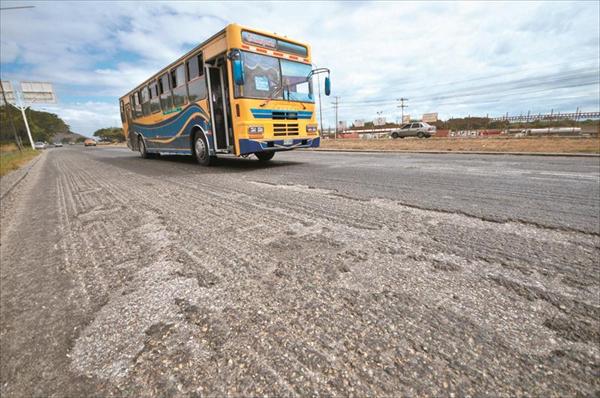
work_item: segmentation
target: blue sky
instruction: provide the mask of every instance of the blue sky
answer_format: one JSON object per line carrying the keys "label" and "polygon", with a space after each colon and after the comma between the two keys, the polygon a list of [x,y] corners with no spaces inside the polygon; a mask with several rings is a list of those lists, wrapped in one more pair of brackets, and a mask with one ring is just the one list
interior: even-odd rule
{"label": "blue sky", "polygon": [[[351,122],[356,119],[372,120],[379,112],[389,120],[396,120],[400,113],[395,99],[409,97],[407,112],[415,118],[426,112],[438,112],[441,117],[534,112],[598,110],[600,91],[600,9],[597,1],[575,2],[227,2],[46,2],[2,1],[2,7],[34,5],[34,9],[6,10],[0,13],[0,61],[3,80],[53,81],[60,101],[57,105],[36,107],[57,113],[69,123],[74,131],[89,135],[99,128],[119,125],[118,97],[229,23],[234,22],[285,35],[312,44],[315,65],[331,67],[333,94],[340,97],[339,118]],[[334,125],[332,98],[323,98],[324,125]]]}

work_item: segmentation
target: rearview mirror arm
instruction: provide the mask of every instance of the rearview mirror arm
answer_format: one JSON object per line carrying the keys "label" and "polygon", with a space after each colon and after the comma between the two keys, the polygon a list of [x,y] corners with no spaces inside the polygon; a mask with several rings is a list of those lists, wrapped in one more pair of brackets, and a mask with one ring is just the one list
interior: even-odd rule
{"label": "rearview mirror arm", "polygon": [[327,68],[317,68],[310,71],[306,78],[309,79],[313,76],[318,74],[327,73],[328,78],[330,75],[330,70]]}

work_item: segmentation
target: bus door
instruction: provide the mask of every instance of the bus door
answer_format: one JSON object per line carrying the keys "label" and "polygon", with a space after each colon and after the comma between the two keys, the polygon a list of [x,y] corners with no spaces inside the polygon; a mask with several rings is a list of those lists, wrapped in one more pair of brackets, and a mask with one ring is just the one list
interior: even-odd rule
{"label": "bus door", "polygon": [[124,107],[125,118],[127,127],[127,132],[123,132],[127,134],[127,141],[129,142],[131,150],[138,150],[138,141],[133,134],[132,118],[131,113],[131,105],[130,103],[126,103]]}
{"label": "bus door", "polygon": [[231,119],[227,85],[227,80],[224,75],[223,67],[205,64],[208,87],[208,91],[210,100],[211,122],[213,137],[215,137],[215,150],[219,152],[229,152],[233,141],[230,136],[231,128]]}

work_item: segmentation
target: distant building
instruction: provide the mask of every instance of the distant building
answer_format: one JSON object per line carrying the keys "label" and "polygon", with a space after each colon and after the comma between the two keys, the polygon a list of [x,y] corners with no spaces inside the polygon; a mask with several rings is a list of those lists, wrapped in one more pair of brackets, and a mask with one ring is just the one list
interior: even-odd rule
{"label": "distant building", "polygon": [[375,118],[373,122],[374,126],[381,126],[386,124],[386,120],[385,117],[377,117],[379,118]]}

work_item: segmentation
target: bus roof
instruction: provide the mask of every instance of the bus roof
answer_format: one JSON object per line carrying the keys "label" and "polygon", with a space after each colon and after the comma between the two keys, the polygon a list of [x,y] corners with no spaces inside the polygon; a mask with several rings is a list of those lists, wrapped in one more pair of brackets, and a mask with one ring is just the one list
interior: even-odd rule
{"label": "bus roof", "polygon": [[222,29],[177,59],[160,70],[119,98],[120,100],[129,96],[143,86],[147,84],[152,80],[163,74],[196,52],[201,49],[220,36],[226,33],[231,28],[241,31],[246,30],[256,33],[287,40],[287,41],[304,46],[309,47],[306,43],[300,42],[289,38],[285,36],[274,33],[248,27],[240,25],[236,23],[232,23],[227,25]]}

